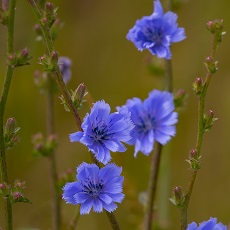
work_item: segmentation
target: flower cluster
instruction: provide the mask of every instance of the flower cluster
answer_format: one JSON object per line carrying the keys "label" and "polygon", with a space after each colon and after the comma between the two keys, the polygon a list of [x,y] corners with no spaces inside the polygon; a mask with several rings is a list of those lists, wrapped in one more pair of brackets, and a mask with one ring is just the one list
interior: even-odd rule
{"label": "flower cluster", "polygon": [[210,220],[206,221],[203,222],[199,224],[199,226],[194,222],[192,222],[192,223],[188,225],[187,230],[227,230],[227,227],[225,226],[221,223],[217,223],[217,219],[215,218],[210,218]]}
{"label": "flower cluster", "polygon": [[76,205],[79,204],[81,205],[80,210],[80,214],[88,214],[93,206],[94,212],[102,212],[104,208],[109,212],[113,212],[117,207],[116,202],[121,203],[124,197],[124,194],[122,194],[122,186],[124,178],[120,176],[122,169],[121,167],[118,167],[114,164],[109,164],[104,167],[100,169],[97,165],[93,164],[82,163],[77,169],[77,181],[66,184],[63,189],[63,199],[68,203]]}
{"label": "flower cluster", "polygon": [[148,49],[153,55],[157,55],[160,58],[171,59],[172,55],[170,49],[171,43],[180,41],[186,38],[185,33],[183,28],[178,28],[177,22],[177,15],[172,12],[168,12],[164,14],[162,6],[159,0],[155,0],[154,3],[154,11],[152,15],[143,17],[141,20],[137,20],[133,28],[130,29],[127,35],[127,39],[134,43],[138,50],[143,51],[141,50]]}
{"label": "flower cluster", "polygon": [[171,138],[171,136],[174,136],[176,132],[175,124],[176,124],[178,120],[177,118],[178,114],[174,111],[175,107],[174,106],[173,96],[170,92],[165,92],[154,90],[149,93],[149,97],[142,102],[139,98],[129,99],[126,104],[123,108],[127,108],[131,113],[131,118],[135,126],[130,135],[132,137],[127,143],[131,145],[135,145],[135,152],[135,157],[140,150],[144,155],[149,155],[153,149],[154,142],[155,140],[163,145],[165,145]]}
{"label": "flower cluster", "polygon": [[103,101],[98,101],[100,102],[96,102],[91,110],[91,113],[86,115],[82,124],[83,131],[75,132],[77,133],[70,134],[70,141],[73,142],[78,141],[87,146],[89,150],[93,152],[97,160],[103,163],[103,164],[107,164],[111,159],[110,151],[115,152],[124,152],[127,148],[120,142],[126,142],[131,139],[130,132],[134,126],[130,118],[131,114],[126,108],[121,109],[117,112],[110,114],[110,106]]}

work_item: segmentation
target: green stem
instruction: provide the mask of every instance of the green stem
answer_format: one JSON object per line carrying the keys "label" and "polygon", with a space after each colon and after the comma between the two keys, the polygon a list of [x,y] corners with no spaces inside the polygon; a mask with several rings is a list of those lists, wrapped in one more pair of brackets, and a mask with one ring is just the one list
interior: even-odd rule
{"label": "green stem", "polygon": [[162,145],[159,143],[157,143],[156,146],[156,152],[152,154],[152,158],[150,172],[148,188],[147,195],[147,202],[145,215],[144,224],[144,229],[146,230],[150,230],[152,226],[152,218],[154,206],[154,201],[156,192],[158,176],[159,170],[161,153],[162,149]]}
{"label": "green stem", "polygon": [[[60,203],[59,190],[57,186],[57,171],[55,155],[55,151],[53,151],[49,156],[48,158],[49,162],[49,170],[51,185],[51,194],[53,201],[52,209],[53,219],[52,223],[53,227],[52,229],[56,230],[60,230],[61,228],[61,218]],[[52,91],[52,80],[50,75],[47,76],[48,81],[47,98],[47,136],[54,135],[54,95]]]}
{"label": "green stem", "polygon": [[173,90],[173,83],[172,68],[172,64],[171,60],[165,60],[165,87],[168,92],[172,92]]}
{"label": "green stem", "polygon": [[[209,85],[213,74],[211,73],[207,73],[205,81],[203,85],[203,89],[202,93],[199,97],[198,110],[198,130],[196,144],[197,159],[199,160],[201,155],[201,149],[203,141],[204,132],[205,132],[204,128],[204,124],[203,120],[205,103],[206,96]],[[188,208],[191,196],[196,178],[198,170],[193,170],[185,198],[184,205],[181,209],[181,230],[186,230],[187,228],[187,216]],[[216,49],[217,47],[214,42],[214,35],[212,35],[212,44],[211,55],[211,59],[214,59],[214,55],[216,54]]]}
{"label": "green stem", "polygon": [[[4,118],[5,108],[9,91],[12,77],[13,75],[14,67],[8,65],[6,71],[5,77],[1,94],[0,101],[0,159],[1,181],[8,183],[7,166],[6,161],[6,157],[5,152],[6,154],[4,135],[4,129],[3,131],[4,123]],[[15,14],[16,0],[11,0],[10,2],[8,20],[8,34],[7,53],[8,55],[13,53],[14,51],[14,22]],[[5,207],[6,224],[6,228],[7,230],[11,230],[13,229],[12,220],[12,207],[11,203],[7,198],[4,205]]]}
{"label": "green stem", "polygon": [[78,220],[80,216],[80,205],[77,205],[75,212],[70,224],[70,230],[75,230],[78,222]]}
{"label": "green stem", "polygon": [[109,221],[113,230],[120,230],[118,223],[115,216],[111,211],[111,213],[107,211],[106,210],[106,214]]}

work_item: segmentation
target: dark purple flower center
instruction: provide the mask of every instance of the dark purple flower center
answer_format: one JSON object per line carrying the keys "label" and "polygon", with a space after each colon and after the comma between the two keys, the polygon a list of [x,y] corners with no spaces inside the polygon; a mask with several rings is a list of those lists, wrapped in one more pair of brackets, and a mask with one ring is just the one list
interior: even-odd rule
{"label": "dark purple flower center", "polygon": [[82,188],[82,192],[83,192],[88,195],[95,198],[98,197],[101,192],[101,191],[103,188],[103,180],[98,181],[96,182],[91,179],[92,178],[87,178],[86,180],[82,181],[81,182]]}
{"label": "dark purple flower center", "polygon": [[105,121],[100,121],[96,126],[92,128],[93,135],[92,139],[93,137],[95,141],[106,140],[108,140],[112,138],[112,134],[108,132],[109,128],[111,128],[111,127],[107,125]]}

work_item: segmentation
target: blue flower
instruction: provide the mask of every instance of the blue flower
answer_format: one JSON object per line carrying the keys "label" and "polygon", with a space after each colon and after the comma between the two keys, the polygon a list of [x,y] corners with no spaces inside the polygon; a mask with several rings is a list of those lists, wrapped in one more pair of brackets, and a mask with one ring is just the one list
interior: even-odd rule
{"label": "blue flower", "polygon": [[68,203],[76,205],[79,204],[81,205],[80,210],[80,214],[88,214],[93,206],[95,212],[102,212],[103,208],[109,212],[113,212],[117,207],[116,202],[121,203],[124,197],[122,193],[124,176],[120,176],[122,169],[121,167],[118,167],[114,164],[109,164],[104,167],[100,169],[97,165],[93,164],[82,163],[77,169],[77,181],[66,184],[63,188],[63,199]]}
{"label": "blue flower", "polygon": [[66,57],[62,56],[60,57],[59,57],[58,61],[58,65],[62,74],[63,80],[65,84],[71,79],[71,69],[72,63],[70,59]]}
{"label": "blue flower", "polygon": [[199,224],[199,226],[194,222],[192,222],[192,223],[188,225],[187,230],[227,230],[227,227],[225,226],[221,223],[217,223],[217,219],[215,218],[210,218],[210,220],[206,221],[203,222]]}
{"label": "blue flower", "polygon": [[141,50],[148,49],[153,55],[157,55],[159,59],[160,58],[171,59],[172,53],[171,55],[170,46],[172,42],[178,42],[186,38],[184,28],[178,28],[177,22],[177,15],[172,12],[168,12],[164,14],[162,6],[159,0],[155,0],[154,3],[154,11],[152,15],[143,17],[141,20],[137,20],[135,26],[129,30],[126,38],[134,43],[138,50],[143,51]]}
{"label": "blue flower", "polygon": [[126,149],[124,145],[120,142],[126,142],[131,139],[130,132],[134,126],[130,118],[131,115],[126,108],[122,109],[117,112],[110,114],[110,106],[103,101],[95,102],[90,114],[87,114],[82,125],[83,132],[81,131],[71,134],[70,135],[70,141],[73,142],[78,141],[87,146],[89,150],[93,152],[97,160],[103,163],[103,164],[107,164],[111,159],[110,151],[115,152],[124,152]]}
{"label": "blue flower", "polygon": [[176,132],[175,124],[178,122],[177,118],[178,114],[174,112],[174,103],[173,96],[170,92],[165,92],[154,90],[149,93],[149,97],[143,102],[138,98],[129,99],[124,107],[127,107],[131,114],[131,119],[136,127],[131,131],[132,140],[131,138],[127,143],[135,146],[135,151],[134,155],[135,157],[140,150],[144,155],[149,155],[153,149],[154,143],[155,140],[163,145],[165,145],[171,138],[171,136],[174,136]]}

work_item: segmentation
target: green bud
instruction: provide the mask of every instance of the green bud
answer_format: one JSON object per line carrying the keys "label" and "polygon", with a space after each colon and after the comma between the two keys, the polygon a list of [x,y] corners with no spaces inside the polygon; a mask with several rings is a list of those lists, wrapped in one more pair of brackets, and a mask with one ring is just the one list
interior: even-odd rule
{"label": "green bud", "polygon": [[192,86],[194,93],[198,96],[202,94],[203,90],[203,82],[202,78],[195,78],[197,79],[193,82]]}
{"label": "green bud", "polygon": [[170,200],[175,206],[179,207],[183,207],[185,198],[181,187],[179,186],[177,186],[173,188],[172,193],[172,198],[171,196]]}
{"label": "green bud", "polygon": [[183,89],[181,89],[177,91],[174,97],[174,104],[176,108],[180,108],[184,106],[185,105],[186,91]]}
{"label": "green bud", "polygon": [[5,9],[1,8],[0,9],[0,23],[4,24],[2,25],[7,25],[8,23],[8,17],[9,11]]}
{"label": "green bud", "polygon": [[211,110],[208,111],[208,112],[204,114],[203,121],[204,125],[203,123],[204,127],[203,125],[204,128],[204,131],[210,131],[212,127],[214,122],[219,119],[214,117],[214,112]]}
{"label": "green bud", "polygon": [[216,72],[218,69],[217,65],[218,63],[216,60],[215,62],[211,56],[209,56],[208,58],[207,56],[205,63],[204,63],[208,72],[211,74],[217,73]]}
{"label": "green bud", "polygon": [[5,127],[4,128],[5,147],[7,149],[9,149],[16,145],[16,144],[20,142],[20,138],[19,138],[18,134],[17,134],[20,129],[17,125],[15,119],[13,118],[9,118],[6,123]]}
{"label": "green bud", "polygon": [[195,149],[192,149],[189,153],[189,158],[190,159],[186,160],[189,164],[191,168],[191,169],[196,171],[200,169],[201,167],[201,161],[200,163],[201,155],[200,157]]}
{"label": "green bud", "polygon": [[58,140],[57,136],[56,134],[53,134],[49,135],[46,146],[47,148],[47,152],[48,152],[50,153],[54,151],[57,146]]}

